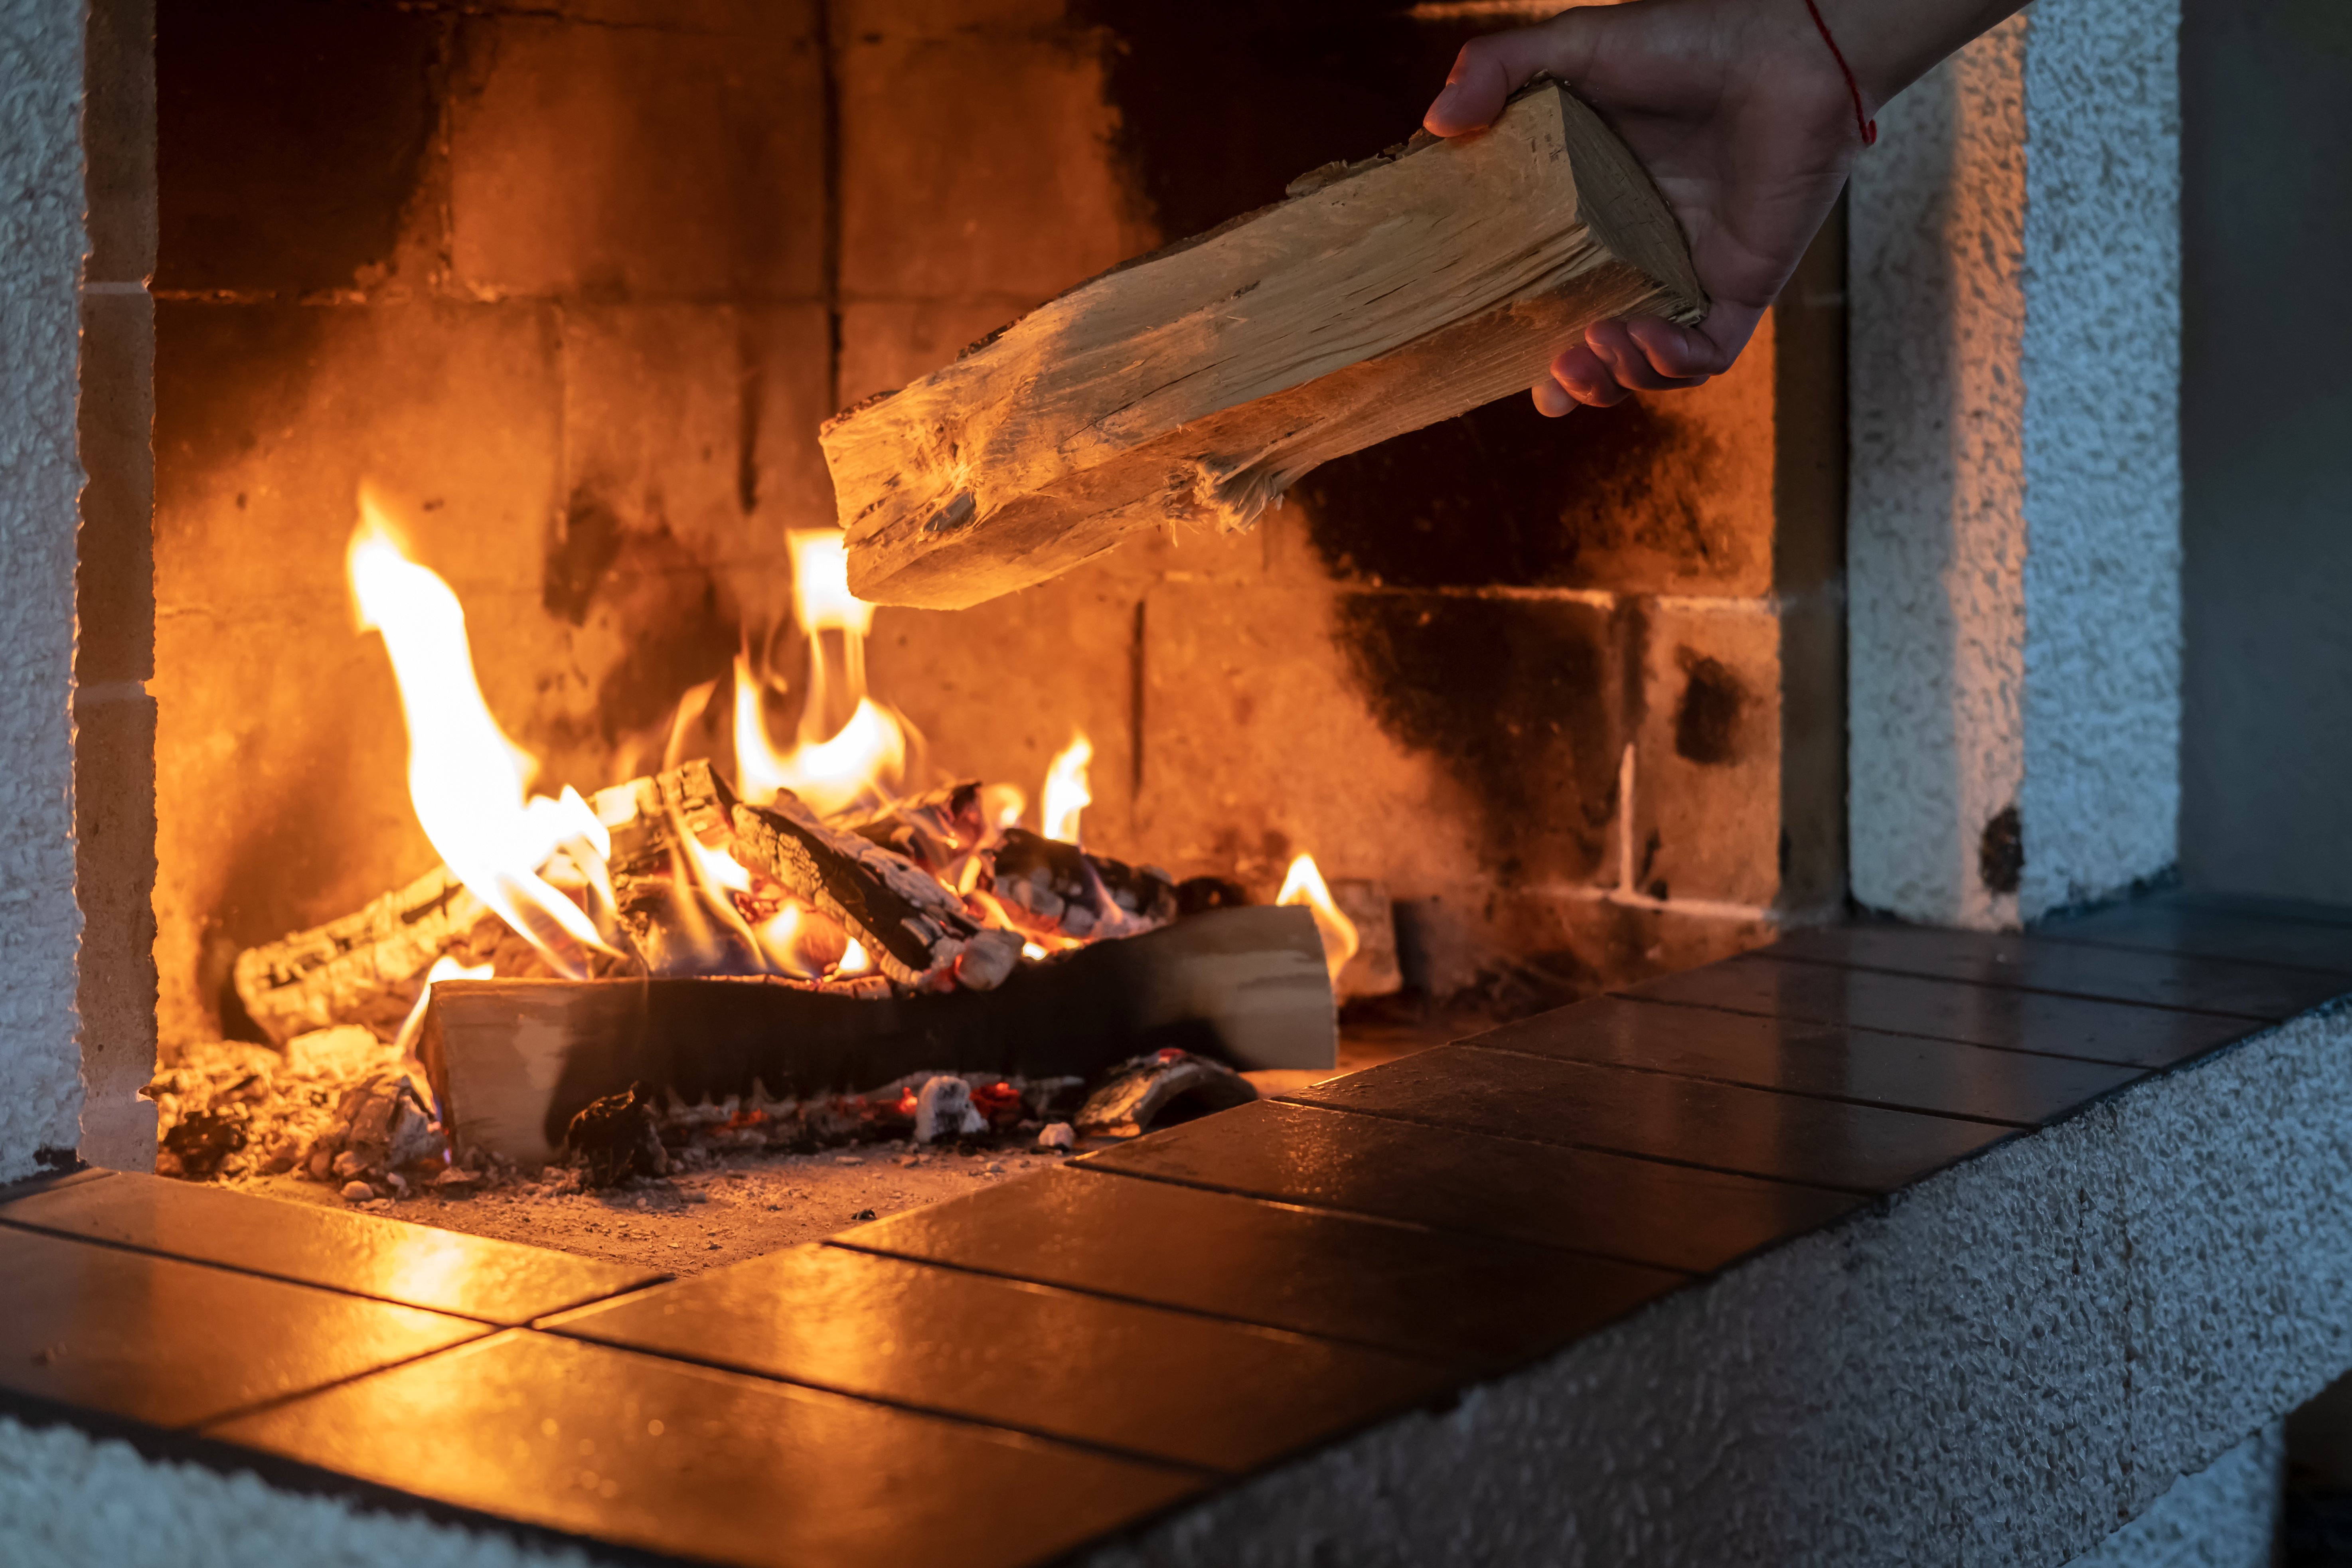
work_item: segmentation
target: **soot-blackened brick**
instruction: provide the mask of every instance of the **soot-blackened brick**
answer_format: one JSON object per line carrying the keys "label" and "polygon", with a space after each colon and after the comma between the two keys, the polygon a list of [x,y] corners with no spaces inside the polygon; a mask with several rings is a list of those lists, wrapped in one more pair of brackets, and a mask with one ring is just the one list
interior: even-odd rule
{"label": "soot-blackened brick", "polygon": [[436,122],[445,21],[431,10],[384,4],[321,5],[313,0],[252,0],[228,6],[205,0],[160,0],[156,18],[160,238],[157,285],[163,289],[289,292],[352,286],[360,268],[390,260]]}
{"label": "soot-blackened brick", "polygon": [[1680,588],[1675,578],[1717,576],[1741,548],[1709,513],[1708,492],[1718,481],[1718,445],[1706,427],[1668,407],[1633,398],[1611,409],[1581,410],[1567,420],[1546,420],[1522,394],[1322,466],[1296,487],[1309,511],[1316,547],[1335,576],[1401,586],[1554,585],[1622,590]]}
{"label": "soot-blackened brick", "polygon": [[1171,240],[1198,232],[1280,198],[1292,177],[1328,162],[1362,158],[1410,137],[1470,29],[1414,19],[1408,0],[1379,0],[1371,6],[1324,0],[1270,6],[1242,0],[1076,0],[1073,19],[1105,29],[1116,42],[1108,54],[1108,91],[1120,116],[1115,148]]}
{"label": "soot-blackened brick", "polygon": [[1342,595],[1335,625],[1352,678],[1381,728],[1403,745],[1435,755],[1467,792],[1480,817],[1480,838],[1486,864],[1500,885],[1588,879],[1600,867],[1615,808],[1618,762],[1623,742],[1621,664],[1613,619],[1607,611],[1573,602],[1378,593]]}

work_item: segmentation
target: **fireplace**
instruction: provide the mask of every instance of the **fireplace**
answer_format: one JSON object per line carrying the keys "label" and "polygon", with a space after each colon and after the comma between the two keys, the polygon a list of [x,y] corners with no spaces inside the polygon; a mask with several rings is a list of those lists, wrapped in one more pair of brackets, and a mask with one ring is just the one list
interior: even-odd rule
{"label": "fireplace", "polygon": [[[1704,392],[1547,426],[1506,405],[1320,471],[1245,538],[1152,537],[1020,598],[955,615],[879,614],[867,673],[956,773],[1038,788],[1074,731],[1093,742],[1088,849],[1238,888],[1260,916],[1302,849],[1396,926],[1398,980],[1349,1003],[1349,1038],[1367,1052],[1605,994],[1085,1155],[841,1167],[971,1194],[826,1237],[721,1237],[730,1175],[626,1193],[596,1223],[667,1238],[651,1261],[572,1254],[152,1177],[141,1084],[248,1023],[228,1003],[236,955],[432,873],[404,783],[402,715],[376,641],[354,631],[341,568],[365,479],[468,610],[488,708],[559,785],[611,785],[666,756],[679,696],[765,654],[782,733],[811,677],[785,616],[790,536],[829,521],[806,432],[1107,262],[1268,198],[1297,170],[1391,141],[1455,40],[1504,8],[1433,4],[1341,19],[1120,8],[651,12],[619,0],[552,8],[295,7],[158,17],[154,79],[136,6],[0,6],[0,167],[28,199],[0,205],[0,534],[11,568],[0,1063],[0,1521],[111,1561],[205,1531],[383,1561],[615,1550],[726,1560],[1215,1563],[1588,1550],[1623,1561],[2067,1560],[2135,1518],[2192,1530],[2200,1508],[2262,1528],[2279,1413],[2341,1373],[2351,916],[2137,885],[2167,876],[2179,764],[2174,82],[2168,14],[2044,0],[1891,105],[1851,206],[1738,372]],[[1839,254],[1853,255],[1853,344],[1843,353]],[[1837,391],[1854,372],[1848,500]]]}
{"label": "fireplace", "polygon": [[[1128,256],[1271,200],[1297,171],[1398,140],[1474,20],[1449,7],[1396,8],[1311,60],[1294,24],[1235,18],[1251,66],[1192,41],[1196,24],[1153,7],[597,7],[547,13],[287,4],[221,15],[165,2],[157,15],[161,236],[156,269],[156,1027],[162,1053],[254,1028],[230,983],[239,952],[354,910],[435,864],[405,791],[401,714],[380,641],[355,632],[342,562],[361,484],[378,487],[421,561],[457,593],[488,709],[541,765],[535,789],[592,791],[655,771],[685,692],[730,676],[747,648],[781,677],[780,728],[810,686],[805,645],[791,637],[789,538],[834,521],[814,428],[831,410],[917,376],[1044,298]],[[1272,900],[1298,853],[1392,906],[1407,995],[1357,1003],[1364,1025],[1513,1014],[1737,950],[1833,910],[1843,885],[1837,606],[1842,310],[1832,239],[1736,373],[1694,396],[1544,423],[1520,404],[1495,407],[1320,469],[1249,535],[1153,535],[1041,588],[965,612],[880,611],[864,660],[872,692],[903,710],[938,774],[1039,788],[1075,734],[1092,742],[1087,848]],[[738,766],[722,722],[688,745]]]}

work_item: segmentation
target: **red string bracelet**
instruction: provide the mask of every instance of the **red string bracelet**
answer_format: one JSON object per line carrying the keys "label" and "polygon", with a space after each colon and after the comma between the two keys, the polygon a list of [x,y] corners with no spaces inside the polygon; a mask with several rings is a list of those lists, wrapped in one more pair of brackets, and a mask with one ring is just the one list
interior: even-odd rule
{"label": "red string bracelet", "polygon": [[1851,94],[1856,121],[1864,146],[1874,146],[1878,136],[1874,121],[1865,116],[1857,81],[1814,0],[1805,0],[1810,14],[1843,74]]}

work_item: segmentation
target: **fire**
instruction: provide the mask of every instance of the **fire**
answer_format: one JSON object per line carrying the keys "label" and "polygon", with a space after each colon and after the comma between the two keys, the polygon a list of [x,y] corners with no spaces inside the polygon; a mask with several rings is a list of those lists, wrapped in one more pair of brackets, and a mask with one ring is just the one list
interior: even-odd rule
{"label": "fire", "polygon": [[1328,970],[1334,982],[1359,949],[1361,941],[1356,926],[1338,906],[1311,856],[1302,853],[1292,861],[1276,902],[1281,906],[1304,905],[1309,909],[1321,938]]}
{"label": "fire", "polygon": [[476,897],[541,949],[558,971],[576,979],[584,973],[583,952],[612,952],[582,906],[547,879],[547,873],[593,888],[604,879],[610,837],[583,798],[568,786],[558,799],[527,795],[537,760],[508,740],[487,707],[475,677],[462,607],[444,580],[407,557],[374,494],[363,488],[360,497],[362,519],[350,542],[346,564],[361,630],[382,634],[399,687],[409,742],[408,780],[413,807],[426,836],[449,868]]}
{"label": "fire", "polygon": [[1087,770],[1093,755],[1092,744],[1083,731],[1076,731],[1070,744],[1052,761],[1044,784],[1041,828],[1044,837],[1073,844],[1080,843],[1080,818],[1083,808],[1091,803]]}
{"label": "fire", "polygon": [[[747,655],[736,658],[734,726],[739,788],[747,798],[764,805],[783,789],[797,795],[822,816],[859,805],[887,804],[905,777],[908,734],[903,718],[865,695],[864,640],[877,608],[848,593],[843,534],[832,529],[790,531],[786,536],[793,564],[795,616],[810,645],[809,689],[803,697],[797,742],[789,751],[777,747],[767,727],[764,700],[767,685]],[[825,714],[836,679],[856,701],[851,716],[830,736],[824,732]],[[835,675],[827,632],[840,638],[842,672]]]}

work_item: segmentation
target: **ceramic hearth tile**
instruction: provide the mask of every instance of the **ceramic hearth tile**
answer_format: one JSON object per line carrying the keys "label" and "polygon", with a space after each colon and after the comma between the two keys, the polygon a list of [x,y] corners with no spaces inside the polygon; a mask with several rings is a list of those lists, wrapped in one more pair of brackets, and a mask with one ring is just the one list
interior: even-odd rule
{"label": "ceramic hearth tile", "polygon": [[2182,954],[2210,959],[2248,961],[2324,971],[2339,977],[2352,974],[2352,929],[2315,919],[2288,918],[2176,898],[2120,906],[2084,916],[2052,922],[2032,933],[2037,941]]}
{"label": "ceramic hearth tile", "polygon": [[1082,1442],[1193,1467],[1241,1472],[1453,1388],[1454,1367],[1203,1317],[830,1247],[804,1246],[542,1324],[549,1331]]}
{"label": "ceramic hearth tile", "polygon": [[1444,1131],[1323,1107],[1269,1101],[1177,1126],[1079,1162],[1104,1170],[1423,1225],[1445,1232],[1533,1243],[1696,1272],[1709,1272],[1760,1247],[1817,1227],[1866,1202],[1855,1194],[1450,1129]]}
{"label": "ceramic hearth tile", "polygon": [[1512,1364],[1564,1343],[1682,1284],[1687,1276],[1654,1268],[1286,1207],[1224,1194],[1066,1167],[842,1233],[834,1244],[1165,1306],[1474,1366]]}
{"label": "ceramic hearth tile", "polygon": [[1750,954],[1627,987],[1622,994],[1800,1021],[1925,1037],[2148,1068],[2169,1067],[2254,1031],[2262,1026],[2251,1018],[2179,1011],[1830,966],[1780,962]]}
{"label": "ceramic hearth tile", "polygon": [[1629,998],[1603,997],[1498,1028],[1460,1043],[1603,1065],[1624,1066],[1811,1096],[2022,1126],[2042,1124],[2144,1075],[2140,1068],[1827,1026]]}
{"label": "ceramic hearth tile", "polygon": [[0,1205],[0,1221],[511,1326],[653,1283],[666,1276],[566,1254],[356,1213],[287,1202],[148,1175],[119,1173],[100,1183],[47,1188]]}
{"label": "ceramic hearth tile", "polygon": [[0,1405],[12,1395],[50,1407],[66,1406],[157,1427],[184,1427],[450,1346],[487,1331],[473,1321],[238,1272],[26,1230],[0,1228]]}
{"label": "ceramic hearth tile", "polygon": [[1202,1476],[843,1396],[527,1331],[516,1331],[218,1426],[212,1436],[437,1502],[669,1557],[783,1568],[889,1568],[919,1562],[995,1568],[1040,1563],[1200,1489]]}
{"label": "ceramic hearth tile", "polygon": [[2281,1021],[2329,998],[2345,984],[2339,975],[2263,963],[2054,942],[2016,933],[1950,931],[1899,926],[1823,928],[1799,932],[1763,951],[1760,956],[1847,966],[2129,1003]]}
{"label": "ceramic hearth tile", "polygon": [[1285,1098],[1425,1124],[1672,1161],[1744,1174],[1874,1194],[1894,1190],[2013,1132],[2008,1126],[1899,1111],[1676,1077],[1455,1045],[1423,1053]]}

